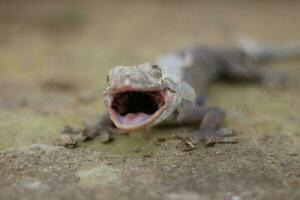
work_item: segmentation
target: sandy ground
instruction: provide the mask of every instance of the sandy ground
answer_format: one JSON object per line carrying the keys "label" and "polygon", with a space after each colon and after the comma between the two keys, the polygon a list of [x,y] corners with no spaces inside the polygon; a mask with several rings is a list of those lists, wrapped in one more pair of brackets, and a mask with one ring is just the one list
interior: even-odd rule
{"label": "sandy ground", "polygon": [[232,145],[228,144],[218,145],[208,148],[200,144],[195,150],[186,152],[182,143],[174,135],[193,130],[185,128],[150,129],[127,136],[118,136],[112,143],[104,144],[98,139],[90,142],[81,144],[75,149],[66,149],[55,144],[63,127],[67,124],[77,127],[82,127],[83,122],[96,119],[104,110],[101,94],[103,90],[107,71],[115,65],[131,65],[149,61],[158,56],[181,47],[198,43],[216,45],[233,44],[238,37],[249,37],[270,42],[281,42],[300,39],[300,1],[167,1],[91,1],[84,3],[77,1],[0,1],[0,8],[0,165],[0,199],[164,199],[169,200],[190,199],[300,199],[300,100],[300,60],[278,62],[265,67],[284,70],[293,78],[286,89],[270,89],[251,84],[239,84],[217,83],[211,87],[208,104],[224,108],[227,112],[226,126],[234,128],[239,132],[240,143]]}

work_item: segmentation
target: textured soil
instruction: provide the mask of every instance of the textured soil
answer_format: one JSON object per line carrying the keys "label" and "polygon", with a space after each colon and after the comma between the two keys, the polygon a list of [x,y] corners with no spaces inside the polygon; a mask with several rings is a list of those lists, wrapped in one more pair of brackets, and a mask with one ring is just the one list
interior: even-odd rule
{"label": "textured soil", "polygon": [[269,64],[266,68],[283,70],[290,75],[290,82],[286,88],[268,88],[253,84],[219,83],[212,85],[208,99],[208,104],[224,108],[228,114],[225,125],[236,129],[240,140],[239,144],[219,144],[209,148],[199,143],[194,150],[186,151],[184,144],[174,136],[194,130],[187,128],[155,128],[128,135],[117,136],[112,143],[104,144],[99,139],[79,144],[78,148],[68,149],[56,145],[62,130],[66,124],[81,128],[86,121],[94,121],[105,111],[101,94],[104,88],[106,74],[111,67],[118,65],[131,65],[149,61],[158,56],[181,47],[195,44],[224,45],[234,44],[237,38],[249,37],[268,42],[282,42],[300,39],[300,1],[173,1],[90,1],[84,3],[79,1],[0,1],[0,194],[0,199],[163,199],[169,200],[224,199],[238,200],[243,199],[300,199],[300,60],[293,60]]}

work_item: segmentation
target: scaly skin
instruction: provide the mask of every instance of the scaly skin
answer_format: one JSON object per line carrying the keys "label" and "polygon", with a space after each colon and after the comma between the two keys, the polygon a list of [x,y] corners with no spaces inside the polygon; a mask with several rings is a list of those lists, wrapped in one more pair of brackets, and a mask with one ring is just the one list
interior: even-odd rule
{"label": "scaly skin", "polygon": [[[283,85],[285,77],[280,74],[273,73],[261,70],[258,65],[274,58],[279,58],[293,56],[298,56],[300,52],[299,44],[282,46],[260,45],[248,41],[238,47],[226,48],[200,47],[188,48],[160,58],[153,64],[148,63],[136,66],[130,67],[119,66],[112,69],[109,73],[107,79],[107,86],[104,93],[104,97],[109,114],[105,114],[97,125],[92,128],[86,128],[83,135],[85,139],[91,139],[104,132],[114,133],[116,128],[126,131],[131,131],[141,129],[163,123],[169,123],[183,125],[199,126],[197,132],[190,134],[184,139],[189,144],[194,144],[201,140],[207,145],[211,145],[217,143],[233,143],[237,142],[234,131],[229,128],[221,128],[225,117],[225,112],[220,108],[205,106],[203,100],[206,94],[208,86],[213,82],[222,79],[233,79],[243,81],[249,81],[271,85]],[[116,110],[118,105],[113,108],[113,102],[120,97],[113,96],[116,94],[130,91],[145,92],[154,91],[158,91],[158,98],[157,102],[162,103],[156,111],[148,115],[140,115],[136,113],[121,116]],[[119,98],[124,101],[132,101],[125,99],[130,97],[126,97]],[[134,121],[142,117],[146,119]]]}

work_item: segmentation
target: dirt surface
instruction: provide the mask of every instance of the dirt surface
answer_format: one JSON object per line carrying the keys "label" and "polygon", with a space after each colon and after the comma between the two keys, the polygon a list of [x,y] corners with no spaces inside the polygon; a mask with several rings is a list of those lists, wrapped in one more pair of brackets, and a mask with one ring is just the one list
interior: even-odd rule
{"label": "dirt surface", "polygon": [[186,128],[159,128],[142,131],[134,134],[118,136],[110,144],[103,144],[100,139],[80,144],[78,148],[68,149],[55,145],[61,131],[66,124],[81,128],[84,121],[94,121],[105,111],[101,94],[103,90],[107,71],[115,65],[131,65],[149,61],[158,56],[181,47],[198,43],[216,45],[233,44],[236,39],[245,36],[269,42],[281,42],[300,39],[300,1],[169,1],[89,1],[85,3],[78,1],[1,1],[0,6],[0,191],[0,199],[160,199],[173,200],[186,199],[190,200],[199,199],[300,199],[300,100],[300,60],[273,63],[265,67],[284,70],[290,74],[292,80],[286,89],[266,88],[251,84],[240,84],[218,83],[211,88],[208,104],[224,108],[227,112],[226,126],[238,129],[240,142],[236,144],[216,145],[208,148],[200,143],[194,150],[186,151],[184,145],[174,135],[194,130]]}

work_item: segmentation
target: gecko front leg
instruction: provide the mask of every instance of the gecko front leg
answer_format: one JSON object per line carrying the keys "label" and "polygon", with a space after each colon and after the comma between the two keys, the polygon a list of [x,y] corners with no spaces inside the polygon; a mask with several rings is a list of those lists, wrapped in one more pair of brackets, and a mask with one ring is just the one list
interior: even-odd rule
{"label": "gecko front leg", "polygon": [[[110,132],[109,130],[113,127],[113,123],[112,122],[107,114],[103,114],[100,118],[100,120],[95,123],[86,124],[84,128],[81,132],[81,135],[84,141],[91,140],[99,136],[104,136],[104,138],[108,138],[109,138],[110,134]],[[110,139],[106,139],[108,140]]]}
{"label": "gecko front leg", "polygon": [[84,128],[82,129],[75,129],[71,127],[67,126],[62,132],[64,134],[62,138],[61,144],[66,147],[73,148],[77,146],[78,142],[82,142],[86,141],[91,140],[97,137],[100,137],[102,142],[105,143],[112,141],[112,135],[119,134],[124,134],[124,132],[116,128],[113,123],[109,117],[107,113],[103,114],[97,122],[92,124],[86,124]]}
{"label": "gecko front leg", "polygon": [[205,145],[208,146],[213,145],[217,143],[237,143],[238,141],[236,137],[236,134],[234,130],[230,128],[222,128],[222,125],[225,118],[225,113],[222,109],[209,107],[203,107],[193,103],[186,102],[179,110],[179,114],[176,121],[180,124],[189,125],[198,125],[199,127],[196,132],[191,134],[184,138],[184,140],[194,144],[198,143],[200,141],[204,141]]}

